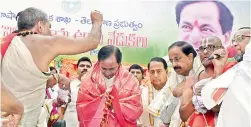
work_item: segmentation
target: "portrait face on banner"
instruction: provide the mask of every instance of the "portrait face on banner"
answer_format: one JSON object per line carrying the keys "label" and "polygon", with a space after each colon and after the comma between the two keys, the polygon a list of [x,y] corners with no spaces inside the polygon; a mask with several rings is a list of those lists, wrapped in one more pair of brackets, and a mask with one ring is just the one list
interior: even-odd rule
{"label": "portrait face on banner", "polygon": [[[196,2],[186,1],[181,4],[177,4],[176,9],[176,16],[178,12],[180,16],[175,18],[178,19],[179,23],[178,30],[178,39],[182,41],[185,41],[189,43],[196,49],[198,49],[201,40],[206,37],[211,35],[216,36],[221,39],[221,42],[222,40],[224,46],[225,46],[229,45],[229,41],[232,29],[233,23],[233,17],[231,13],[228,9],[223,3],[211,2]],[[225,24],[222,23],[225,21]]]}
{"label": "portrait face on banner", "polygon": [[[61,73],[74,72],[74,77],[78,77],[76,70],[72,65],[80,58],[84,56],[89,57],[93,62],[97,61],[97,55],[101,47],[108,45],[112,45],[120,48],[123,55],[123,65],[139,64],[145,68],[150,59],[154,57],[166,57],[167,62],[169,54],[168,47],[173,43],[177,41],[185,41],[191,44],[196,50],[199,46],[199,42],[204,38],[210,35],[214,35],[220,38],[224,46],[227,47],[235,40],[234,44],[241,54],[245,43],[238,42],[243,38],[233,36],[239,28],[250,26],[250,1],[246,0],[242,1],[210,0],[176,0],[150,1],[134,0],[133,4],[129,1],[120,1],[114,0],[110,1],[104,0],[95,1],[85,0],[58,0],[54,1],[48,0],[39,1],[35,2],[31,0],[24,0],[20,1],[12,0],[8,0],[2,5],[0,5],[1,11],[0,40],[17,29],[17,22],[15,18],[18,13],[28,7],[24,3],[30,3],[29,7],[34,7],[42,10],[47,13],[49,22],[44,24],[40,22],[41,29],[38,27],[43,34],[55,36],[62,36],[76,38],[86,38],[90,33],[92,26],[90,15],[92,10],[98,10],[103,14],[104,18],[101,37],[100,44],[96,49],[83,53],[75,55],[61,55],[56,58],[54,62],[59,68]],[[11,7],[14,2],[19,7]],[[247,41],[250,37],[245,37],[242,41]],[[52,7],[47,8],[49,2]],[[170,69],[172,64],[168,62]]]}

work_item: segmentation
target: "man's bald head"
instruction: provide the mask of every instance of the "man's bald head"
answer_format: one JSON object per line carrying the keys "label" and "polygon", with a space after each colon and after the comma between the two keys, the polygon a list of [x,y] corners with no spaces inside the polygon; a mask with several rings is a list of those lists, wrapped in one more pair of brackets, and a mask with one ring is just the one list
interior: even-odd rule
{"label": "man's bald head", "polygon": [[250,27],[243,27],[239,29],[238,30],[235,34],[236,35],[245,35],[250,36],[251,29],[250,28]]}
{"label": "man's bald head", "polygon": [[250,31],[251,28],[249,27],[242,27],[237,30],[245,29],[249,29]]}
{"label": "man's bald head", "polygon": [[200,46],[204,46],[205,47],[209,45],[213,45],[217,47],[222,47],[223,45],[222,46],[222,41],[220,40],[221,39],[215,36],[209,36],[203,39],[202,40],[200,44]]}
{"label": "man's bald head", "polygon": [[198,48],[198,53],[202,62],[204,67],[207,68],[207,67],[211,67],[212,63],[212,61],[208,61],[208,58],[211,56],[214,51],[220,49],[220,48],[224,48],[222,42],[219,37],[213,36],[209,36],[201,40],[199,50]]}

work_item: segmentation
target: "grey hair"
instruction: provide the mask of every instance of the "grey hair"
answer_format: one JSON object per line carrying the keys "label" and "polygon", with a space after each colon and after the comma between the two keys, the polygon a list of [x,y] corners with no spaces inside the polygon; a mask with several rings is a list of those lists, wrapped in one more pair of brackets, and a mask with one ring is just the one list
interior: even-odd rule
{"label": "grey hair", "polygon": [[37,22],[41,21],[46,22],[48,21],[48,15],[46,13],[39,9],[32,7],[30,7],[26,9],[25,10],[18,13],[16,19],[17,21],[18,31],[27,30],[31,29],[35,26]]}

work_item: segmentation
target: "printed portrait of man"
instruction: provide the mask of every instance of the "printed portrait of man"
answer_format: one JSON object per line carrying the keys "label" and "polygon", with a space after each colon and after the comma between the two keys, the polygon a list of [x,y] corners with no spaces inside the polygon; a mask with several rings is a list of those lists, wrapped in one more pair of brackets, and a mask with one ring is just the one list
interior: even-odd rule
{"label": "printed portrait of man", "polygon": [[224,45],[225,46],[229,45],[231,43],[229,42],[233,24],[233,22],[234,18],[231,12],[227,6],[223,3],[219,1],[201,1],[197,0],[199,1],[180,1],[176,6],[176,21],[178,25],[178,40],[183,41],[190,43],[193,47],[197,49],[202,38],[204,38],[210,35],[216,36],[220,38]]}

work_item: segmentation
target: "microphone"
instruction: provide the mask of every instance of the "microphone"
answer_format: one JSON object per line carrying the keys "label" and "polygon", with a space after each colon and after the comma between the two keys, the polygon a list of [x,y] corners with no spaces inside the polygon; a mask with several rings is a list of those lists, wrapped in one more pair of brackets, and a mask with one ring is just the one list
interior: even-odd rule
{"label": "microphone", "polygon": [[[228,54],[228,58],[232,58],[236,56],[237,55],[237,51],[233,46],[232,48],[231,46],[227,48]],[[217,59],[222,57],[222,56],[218,54],[213,54],[215,55],[211,55],[208,59],[209,60]]]}
{"label": "microphone", "polygon": [[208,59],[209,60],[217,59],[221,57],[219,54],[213,54],[215,55],[211,55]]}
{"label": "microphone", "polygon": [[[231,47],[227,47],[228,54],[228,58],[232,58],[236,56],[237,56],[237,50],[233,47],[229,46]],[[208,59],[209,60],[217,59],[221,57],[222,57],[222,56],[218,54],[213,54],[215,55],[211,55]],[[196,81],[195,76],[196,78],[196,74],[200,71],[198,70],[204,65],[202,64],[208,60],[203,61],[202,63],[197,70],[194,75],[194,81]],[[203,115],[202,113],[205,122],[206,124],[207,127],[208,125],[207,120],[204,113]],[[197,95],[194,94],[196,98],[195,97],[197,104],[199,104],[199,102]],[[195,93],[195,84],[193,87],[193,93]],[[203,108],[199,105],[199,108],[201,109]]]}

